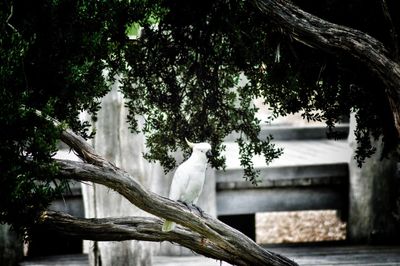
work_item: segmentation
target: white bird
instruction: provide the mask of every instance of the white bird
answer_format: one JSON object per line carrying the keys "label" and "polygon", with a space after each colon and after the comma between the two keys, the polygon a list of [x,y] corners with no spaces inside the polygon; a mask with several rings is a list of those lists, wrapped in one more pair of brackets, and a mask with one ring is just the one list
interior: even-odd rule
{"label": "white bird", "polygon": [[[211,155],[211,145],[207,143],[191,143],[186,138],[186,141],[192,149],[192,153],[190,157],[177,168],[172,181],[170,189],[169,198],[172,200],[181,201],[187,204],[196,204],[202,191],[205,178],[205,174],[207,166],[207,157]],[[173,230],[175,227],[175,223],[166,219],[162,227],[162,232],[167,232]]]}

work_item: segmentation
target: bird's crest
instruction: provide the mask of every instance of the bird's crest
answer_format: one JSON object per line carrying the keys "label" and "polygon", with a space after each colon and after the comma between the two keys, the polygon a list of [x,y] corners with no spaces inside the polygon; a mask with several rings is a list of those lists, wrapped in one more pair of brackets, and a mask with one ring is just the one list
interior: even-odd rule
{"label": "bird's crest", "polygon": [[188,140],[185,136],[185,138],[186,142],[190,148],[193,148],[195,144],[189,141]]}
{"label": "bird's crest", "polygon": [[205,142],[199,143],[193,143],[187,140],[187,138],[185,138],[185,140],[187,144],[191,149],[196,150],[194,149],[199,150],[205,150],[203,151],[211,150],[211,148],[210,144]]}

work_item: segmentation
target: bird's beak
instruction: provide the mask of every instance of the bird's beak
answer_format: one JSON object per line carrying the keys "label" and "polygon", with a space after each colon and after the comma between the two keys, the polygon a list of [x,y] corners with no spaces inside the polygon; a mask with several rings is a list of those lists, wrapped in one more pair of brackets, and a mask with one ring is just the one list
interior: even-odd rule
{"label": "bird's beak", "polygon": [[209,151],[206,152],[206,156],[209,158],[212,157],[212,153],[210,149]]}

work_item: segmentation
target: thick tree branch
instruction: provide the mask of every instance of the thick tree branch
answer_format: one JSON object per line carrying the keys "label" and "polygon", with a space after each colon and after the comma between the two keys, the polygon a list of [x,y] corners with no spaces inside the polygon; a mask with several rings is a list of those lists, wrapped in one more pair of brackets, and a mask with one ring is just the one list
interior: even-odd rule
{"label": "thick tree branch", "polygon": [[222,249],[218,246],[204,238],[200,235],[191,231],[184,227],[177,225],[175,230],[168,232],[162,232],[161,229],[163,221],[161,219],[150,217],[130,217],[108,218],[94,218],[90,219],[82,218],[77,218],[64,213],[48,211],[41,216],[44,225],[60,233],[65,235],[87,240],[102,241],[112,241],[137,240],[157,242],[168,241],[176,243],[186,247],[200,254],[213,258],[221,260],[230,260],[231,254]]}
{"label": "thick tree branch", "polygon": [[[115,167],[113,164],[97,154],[93,148],[93,147],[89,145],[87,141],[82,137],[78,135],[70,129],[67,128],[61,131],[60,140],[69,146],[77,155],[80,158],[84,161],[91,164],[101,166]],[[59,121],[49,116],[44,115],[40,110],[35,110],[35,112],[38,116],[48,120],[52,122],[55,126],[59,127],[63,127]]]}
{"label": "thick tree branch", "polygon": [[115,167],[113,164],[97,154],[94,149],[90,146],[86,140],[69,129],[65,129],[61,134],[60,139],[71,148],[72,148],[79,157],[84,161],[91,164],[101,166],[107,166],[112,168]]}
{"label": "thick tree branch", "polygon": [[394,61],[388,56],[388,52],[385,48],[383,44],[374,38],[358,30],[328,22],[319,18],[300,9],[286,0],[252,0],[261,12],[267,15],[267,19],[273,21],[278,27],[283,28],[286,33],[291,35],[295,39],[310,46],[318,48],[334,54],[339,53],[343,53],[352,57],[361,62],[369,68],[386,87],[385,92],[392,111],[394,124],[400,137],[400,67],[399,63]]}

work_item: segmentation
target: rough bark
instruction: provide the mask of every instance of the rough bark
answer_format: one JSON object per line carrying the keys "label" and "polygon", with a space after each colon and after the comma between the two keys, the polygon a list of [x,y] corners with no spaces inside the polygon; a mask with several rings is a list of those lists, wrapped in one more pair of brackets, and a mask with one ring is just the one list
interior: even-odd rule
{"label": "rough bark", "polygon": [[[69,236],[76,237],[80,239],[88,239],[96,241],[122,241],[134,239],[138,240],[159,242],[164,241],[174,242],[191,249],[198,253],[202,253],[207,256],[229,259],[231,255],[213,243],[204,239],[201,235],[193,232],[184,227],[177,225],[175,230],[167,233],[161,231],[163,220],[153,217],[131,217],[109,218],[94,218],[90,219],[84,218],[77,218],[64,213],[48,211],[43,214],[42,217],[44,224],[48,225],[50,229],[55,230]],[[209,248],[204,249],[204,245]]]}
{"label": "rough bark", "polygon": [[[188,228],[195,233],[201,235],[201,247],[196,252],[216,259],[223,260],[235,265],[297,265],[296,263],[280,255],[268,251],[259,246],[246,236],[207,214],[202,215],[195,209],[189,209],[184,205],[146,190],[137,180],[140,180],[139,176],[134,177],[98,155],[91,147],[87,145],[86,141],[69,130],[69,132],[61,136],[62,140],[68,144],[78,154],[82,154],[83,158],[86,162],[79,162],[64,160],[58,160],[60,174],[59,178],[70,179],[80,181],[86,181],[104,185],[109,188],[114,190],[123,196],[136,206],[153,215],[174,221],[183,226]],[[213,253],[214,245],[226,253]],[[48,222],[47,216],[43,216],[43,222]],[[110,240],[115,240],[115,238],[110,238]],[[170,234],[176,234],[175,231]],[[179,244],[178,240],[175,241]]]}
{"label": "rough bark", "polygon": [[400,134],[400,65],[390,57],[388,52],[381,42],[361,31],[332,23],[321,19],[300,9],[296,6],[285,0],[252,0],[260,11],[267,15],[267,19],[273,22],[296,40],[309,46],[324,50],[329,53],[336,54],[344,54],[352,57],[365,65],[385,86],[385,91],[393,116],[393,121],[399,136]]}

